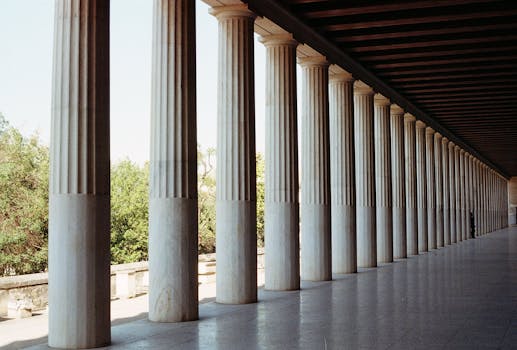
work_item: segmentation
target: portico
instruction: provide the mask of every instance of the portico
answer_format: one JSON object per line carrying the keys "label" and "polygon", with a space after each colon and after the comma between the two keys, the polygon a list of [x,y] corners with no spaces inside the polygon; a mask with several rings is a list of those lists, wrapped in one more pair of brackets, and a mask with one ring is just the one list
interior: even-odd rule
{"label": "portico", "polygon": [[[151,177],[150,182],[150,271],[149,318],[159,330],[168,329],[191,345],[207,345],[210,338],[226,349],[226,337],[235,338],[227,324],[239,324],[224,317],[224,309],[238,311],[249,344],[265,344],[280,337],[270,325],[278,324],[288,346],[316,346],[316,341],[305,337],[309,330],[304,317],[321,319],[331,342],[338,344],[341,324],[366,326],[371,315],[360,312],[361,306],[376,300],[369,312],[383,314],[395,324],[406,315],[415,318],[422,329],[426,323],[425,288],[434,283],[427,273],[456,264],[466,269],[466,260],[453,254],[473,254],[480,270],[487,271],[482,262],[490,259],[483,246],[513,241],[506,229],[495,235],[470,242],[471,213],[479,236],[508,227],[507,179],[512,160],[486,156],[433,117],[441,115],[419,108],[340,49],[336,43],[324,39],[315,28],[275,1],[206,0],[219,24],[219,61],[217,172],[217,304],[204,309],[205,315],[215,312],[217,321],[201,321],[184,327],[157,324],[197,320],[197,219],[195,23],[193,0],[158,0],[154,2]],[[109,289],[109,3],[98,0],[56,0],[51,165],[49,276],[49,346],[64,348],[90,348],[110,345]],[[255,31],[267,49],[266,247],[265,288],[276,292],[257,293],[257,275],[254,63],[253,48]],[[389,264],[389,275],[372,269],[357,277],[346,276],[359,268],[371,268],[422,253],[400,264]],[[302,101],[296,101],[296,63],[301,66]],[[402,285],[411,289],[405,309],[397,301]],[[376,341],[382,342],[385,330],[401,331],[379,321]],[[159,347],[168,335],[159,331],[146,344]],[[117,333],[115,346],[131,338],[128,327]],[[359,338],[345,338],[353,345],[370,341],[359,330]],[[281,327],[284,308],[297,319]],[[437,277],[450,284],[456,276],[450,273]],[[265,312],[253,303],[265,299]],[[389,313],[394,304],[404,315]],[[302,105],[299,126],[297,104]],[[150,332],[136,324],[135,331]],[[424,253],[438,249],[435,257]]]}

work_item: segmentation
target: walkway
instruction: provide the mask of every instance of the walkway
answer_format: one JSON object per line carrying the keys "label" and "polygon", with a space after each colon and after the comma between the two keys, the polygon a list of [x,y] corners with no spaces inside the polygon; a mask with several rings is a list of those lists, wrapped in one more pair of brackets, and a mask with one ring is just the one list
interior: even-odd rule
{"label": "walkway", "polygon": [[178,324],[154,324],[142,319],[112,327],[113,349],[328,349],[517,349],[517,226],[475,239],[373,269],[365,269],[354,275],[335,276],[335,281],[320,283],[303,282],[303,290],[299,292],[269,292],[261,290],[258,304],[234,306],[209,303],[200,306],[201,321]]}

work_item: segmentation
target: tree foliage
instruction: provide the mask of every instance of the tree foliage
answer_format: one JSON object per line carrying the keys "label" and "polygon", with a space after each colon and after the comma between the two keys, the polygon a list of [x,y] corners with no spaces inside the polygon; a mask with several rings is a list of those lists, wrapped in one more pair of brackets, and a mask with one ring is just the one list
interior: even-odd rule
{"label": "tree foliage", "polygon": [[113,264],[119,264],[147,260],[148,256],[148,217],[149,199],[148,195],[149,181],[149,165],[140,166],[128,160],[125,160],[111,167],[111,260]]}
{"label": "tree foliage", "polygon": [[45,270],[47,265],[48,223],[48,185],[49,163],[48,148],[39,144],[37,135],[27,138],[23,137],[19,131],[9,125],[4,117],[0,114],[0,275],[33,273]]}
{"label": "tree foliage", "polygon": [[[40,272],[47,269],[48,239],[48,206],[49,152],[48,148],[40,144],[37,135],[26,138],[16,129],[11,126],[0,113],[0,275],[21,274]],[[140,166],[127,159],[112,166],[111,173],[111,260],[113,264],[126,263],[147,260],[148,253],[149,165]],[[216,182],[215,173],[216,167],[215,150],[211,148],[203,152],[198,149],[198,208],[199,226],[198,249],[200,254],[215,252],[216,222]],[[264,242],[264,157],[257,153],[257,242],[260,247]]]}

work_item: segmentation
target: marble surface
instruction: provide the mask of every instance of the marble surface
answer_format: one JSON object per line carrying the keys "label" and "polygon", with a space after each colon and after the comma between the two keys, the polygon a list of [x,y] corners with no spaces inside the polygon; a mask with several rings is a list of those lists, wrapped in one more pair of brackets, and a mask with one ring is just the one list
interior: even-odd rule
{"label": "marble surface", "polygon": [[334,280],[326,282],[302,282],[302,291],[282,292],[259,291],[259,303],[246,305],[224,305],[213,303],[200,305],[200,321],[171,324],[159,324],[141,320],[112,327],[113,349],[369,349],[517,349],[517,226],[406,259],[368,269],[360,269],[358,274],[334,275]]}

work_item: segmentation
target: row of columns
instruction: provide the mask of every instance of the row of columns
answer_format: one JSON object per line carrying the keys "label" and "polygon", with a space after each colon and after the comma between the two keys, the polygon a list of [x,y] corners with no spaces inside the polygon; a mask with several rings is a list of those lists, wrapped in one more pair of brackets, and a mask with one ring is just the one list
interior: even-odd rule
{"label": "row of columns", "polygon": [[[297,58],[302,68],[301,165],[299,169],[296,87],[297,43],[288,32],[262,36],[267,55],[265,232],[266,290],[299,290],[301,280],[330,280],[333,273],[354,273],[358,267],[371,267],[468,239],[469,213],[473,213],[479,235],[506,226],[505,179],[390,100],[319,55]],[[109,2],[97,0],[57,0],[56,5],[52,115],[49,268],[49,345],[61,348],[90,348],[110,344],[109,166]],[[154,4],[149,229],[149,319],[163,323],[198,319],[197,264],[197,218],[195,24],[194,2],[190,0],[156,0]],[[210,11],[219,21],[219,53],[217,171],[217,302],[235,304],[257,301],[256,196],[253,38],[255,14],[244,5],[218,6]]]}

